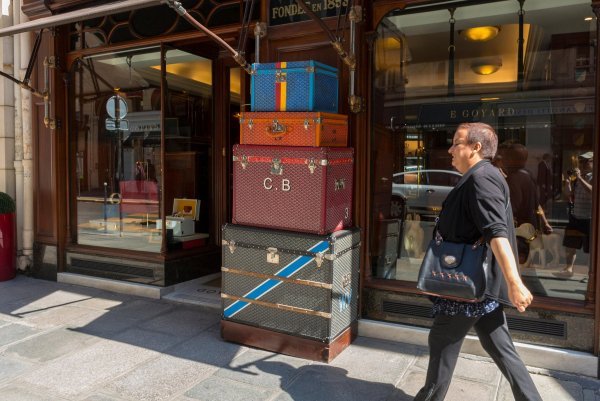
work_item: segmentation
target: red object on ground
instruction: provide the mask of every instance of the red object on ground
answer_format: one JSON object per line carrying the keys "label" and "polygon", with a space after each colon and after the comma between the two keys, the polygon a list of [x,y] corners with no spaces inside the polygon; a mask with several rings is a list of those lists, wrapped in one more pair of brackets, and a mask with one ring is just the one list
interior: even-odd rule
{"label": "red object on ground", "polygon": [[0,214],[0,281],[4,281],[12,279],[16,276],[16,238],[15,213],[6,213],[4,214]]}

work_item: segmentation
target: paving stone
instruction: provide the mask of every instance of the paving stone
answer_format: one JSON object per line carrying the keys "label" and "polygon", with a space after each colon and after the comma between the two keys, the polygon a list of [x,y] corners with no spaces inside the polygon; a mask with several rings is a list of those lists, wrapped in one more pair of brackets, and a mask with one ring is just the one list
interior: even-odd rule
{"label": "paving stone", "polygon": [[83,401],[124,401],[124,399],[123,398],[119,398],[115,396],[106,395],[102,394],[96,394],[94,395],[93,395],[83,399]]}
{"label": "paving stone", "polygon": [[391,399],[395,401],[404,401],[407,395],[409,398],[407,399],[411,400],[423,386],[425,382],[426,375],[426,371],[418,367],[411,367],[408,371],[402,378],[400,382],[396,386],[399,391],[395,391]]}
{"label": "paving stone", "polygon": [[36,334],[41,331],[34,328],[19,324],[11,324],[4,327],[0,331],[0,347],[19,341],[23,340],[23,339]]}
{"label": "paving stone", "polygon": [[195,308],[183,307],[179,307],[169,313],[166,313],[144,322],[140,326],[140,327],[174,335],[191,337],[196,335],[217,323],[220,319],[218,315],[214,314],[208,314],[205,312],[201,312]]}
{"label": "paving stone", "polygon": [[132,302],[138,298],[123,294],[113,293],[104,291],[93,298],[80,301],[77,304],[78,307],[93,309],[98,310],[109,310],[117,308],[126,304]]}
{"label": "paving stone", "polygon": [[[370,382],[387,383],[394,385],[412,363],[416,357],[421,351],[421,347],[404,344],[364,338],[358,338],[354,343],[345,350],[337,357],[333,361],[329,366],[335,366],[346,370],[349,378],[365,380]],[[359,365],[355,361],[360,361]]]}
{"label": "paving stone", "polygon": [[176,357],[206,364],[217,367],[221,367],[229,364],[233,360],[249,350],[249,348],[237,344],[224,341],[218,333],[206,331],[201,333],[197,336],[191,338],[180,344],[173,347],[168,350],[168,354]]}
{"label": "paving stone", "polygon": [[494,401],[496,393],[496,383],[484,384],[485,383],[476,382],[455,377],[453,379],[447,394],[445,401]]}
{"label": "paving stone", "polygon": [[[559,380],[553,377],[542,375],[534,375],[531,376],[543,400],[559,400],[563,401],[582,400],[584,396],[582,387],[579,383],[572,381]],[[499,392],[498,401],[513,401],[514,399],[510,386],[506,380],[502,378],[499,388]]]}
{"label": "paving stone", "polygon": [[163,333],[142,329],[137,327],[128,330],[117,335],[112,339],[119,343],[131,345],[142,349],[162,352],[184,341],[184,338],[176,335],[166,335]]}
{"label": "paving stone", "polygon": [[96,317],[97,315],[95,310],[70,306],[64,306],[62,307],[54,307],[46,310],[42,310],[22,315],[27,323],[33,324],[42,329],[53,328],[69,324],[80,320],[83,318],[90,316]]}
{"label": "paving stone", "polygon": [[[47,363],[37,370],[20,379],[25,383],[40,387],[49,392],[65,397],[73,397],[84,394],[89,394],[91,390],[107,383],[128,372],[136,366],[151,358],[159,356],[161,351],[173,345],[178,339],[158,333],[150,333],[133,329],[121,334],[122,341],[103,340],[81,351]],[[133,343],[141,344],[139,346],[131,345]]]}
{"label": "paving stone", "polygon": [[[482,383],[477,381],[467,380],[455,376],[452,380],[450,387],[446,396],[445,401],[495,401],[496,386],[497,382]],[[398,387],[399,392],[394,394],[393,401],[407,400],[411,400],[424,385],[426,376],[426,370],[416,369],[411,369],[403,378]]]}
{"label": "paving stone", "polygon": [[389,383],[368,381],[349,377],[347,370],[339,367],[320,364],[303,366],[298,369],[298,375],[290,384],[283,387],[285,394],[282,394],[275,399],[278,401],[290,400],[299,401],[328,401],[332,400],[361,401],[370,400],[368,401],[386,400],[392,393],[395,389],[394,385]]}
{"label": "paving stone", "polygon": [[209,377],[192,388],[185,393],[186,397],[196,400],[207,401],[260,401],[269,399],[278,391],[271,389],[263,388],[256,386],[251,386],[235,381],[213,377]]}
{"label": "paving stone", "polygon": [[533,380],[541,395],[543,400],[583,400],[583,388],[578,382],[559,380],[549,376],[537,375],[533,375]]}
{"label": "paving stone", "polygon": [[71,291],[59,290],[58,289],[39,298],[32,302],[30,302],[13,311],[13,314],[25,316],[31,313],[46,310],[53,308],[68,306],[68,305],[72,306],[78,302],[83,300],[92,298],[92,295],[77,293]]}
{"label": "paving stone", "polygon": [[73,321],[67,326],[71,329],[79,332],[105,338],[112,338],[116,335],[131,328],[139,323],[139,319],[130,318],[120,315],[115,315],[108,311],[103,311],[97,310],[85,315]]}
{"label": "paving stone", "polygon": [[[502,376],[500,371],[491,358],[464,354],[460,354],[454,373],[454,377],[460,377],[485,383],[489,383],[494,380],[497,381]],[[414,365],[426,371],[428,367],[429,358],[427,350],[426,353],[420,356],[415,360]]]}
{"label": "paving stone", "polygon": [[75,352],[100,340],[99,338],[67,329],[58,329],[35,337],[7,347],[4,353],[7,355],[16,355],[22,358],[40,362],[46,362],[72,352]]}
{"label": "paving stone", "polygon": [[132,400],[164,400],[172,398],[183,390],[190,387],[200,379],[214,373],[218,368],[209,364],[163,354],[159,357],[136,367],[133,371],[120,377],[105,387],[110,392]]}
{"label": "paving stone", "polygon": [[[32,367],[32,364],[25,361],[21,361],[10,358],[4,356],[0,356],[0,382],[17,377]],[[3,396],[0,396],[0,399],[3,399]]]}
{"label": "paving stone", "polygon": [[34,393],[31,389],[14,386],[9,386],[0,388],[0,392],[2,401],[66,401],[66,399],[58,397]]}
{"label": "paving stone", "polygon": [[224,378],[249,384],[267,388],[284,388],[298,373],[298,369],[311,363],[310,361],[260,350],[250,350],[237,357],[227,366],[218,370],[214,375]]}
{"label": "paving stone", "polygon": [[21,306],[34,301],[56,290],[56,283],[48,282],[41,283],[25,277],[18,276],[14,279],[9,281],[0,282],[0,312],[5,313],[12,311],[12,308],[16,309]]}
{"label": "paving stone", "polygon": [[491,358],[485,358],[474,356],[468,356],[463,354],[458,360],[454,373],[454,377],[459,377],[488,384],[492,383],[497,384],[502,374]]}
{"label": "paving stone", "polygon": [[164,302],[142,299],[136,299],[134,300],[117,306],[110,309],[108,315],[112,317],[126,318],[141,321],[146,321],[166,312],[176,309],[174,306]]}

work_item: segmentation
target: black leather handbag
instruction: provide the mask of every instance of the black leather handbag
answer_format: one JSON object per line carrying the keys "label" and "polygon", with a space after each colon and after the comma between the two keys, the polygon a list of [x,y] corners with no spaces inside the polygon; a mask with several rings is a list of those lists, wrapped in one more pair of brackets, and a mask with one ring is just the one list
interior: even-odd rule
{"label": "black leather handbag", "polygon": [[418,278],[417,288],[426,294],[464,302],[478,302],[484,300],[486,285],[487,253],[487,246],[482,238],[473,244],[446,242],[436,230],[436,236],[430,242],[421,265]]}

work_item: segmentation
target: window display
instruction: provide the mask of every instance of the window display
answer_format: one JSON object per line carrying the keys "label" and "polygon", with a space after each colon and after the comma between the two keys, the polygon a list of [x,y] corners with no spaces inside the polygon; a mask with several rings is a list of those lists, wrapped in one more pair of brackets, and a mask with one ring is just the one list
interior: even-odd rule
{"label": "window display", "polygon": [[[371,277],[414,282],[427,244],[444,199],[461,177],[452,167],[448,150],[456,127],[463,122],[484,122],[496,128],[500,147],[493,162],[504,174],[511,190],[511,201],[518,235],[522,244],[520,269],[525,282],[535,295],[584,300],[589,292],[589,227],[591,204],[591,175],[595,94],[593,61],[596,57],[594,44],[596,22],[588,1],[574,0],[557,3],[529,0],[520,7],[519,1],[500,1],[482,5],[462,5],[450,10],[442,4],[423,7],[418,11],[408,8],[391,12],[379,24],[373,48],[371,169],[372,195],[371,226],[375,228],[371,246]],[[581,203],[574,212],[577,194]]]}
{"label": "window display", "polygon": [[[212,61],[182,51],[154,47],[86,57],[77,61],[75,71],[75,94],[73,104],[77,129],[73,144],[76,156],[77,244],[151,252],[161,252],[165,232],[167,250],[181,249],[181,242],[173,238],[200,234],[203,239],[207,238],[210,174],[210,141],[212,130]],[[160,56],[166,54],[166,86],[162,81]],[[163,212],[170,216],[172,204],[175,208],[163,232]],[[195,245],[203,245],[206,241],[194,241]],[[180,211],[177,200],[183,204]]]}

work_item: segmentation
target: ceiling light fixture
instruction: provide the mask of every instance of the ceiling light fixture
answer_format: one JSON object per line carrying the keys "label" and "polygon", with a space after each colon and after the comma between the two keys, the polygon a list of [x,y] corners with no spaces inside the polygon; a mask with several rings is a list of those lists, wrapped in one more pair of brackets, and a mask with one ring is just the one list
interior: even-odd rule
{"label": "ceiling light fixture", "polygon": [[467,40],[477,42],[485,42],[491,40],[496,37],[501,30],[499,26],[483,26],[479,27],[474,27],[459,31],[459,35],[460,35]]}
{"label": "ceiling light fixture", "polygon": [[489,75],[494,73],[498,71],[502,66],[502,60],[499,58],[493,59],[477,60],[473,61],[470,66],[473,72],[479,75]]}

